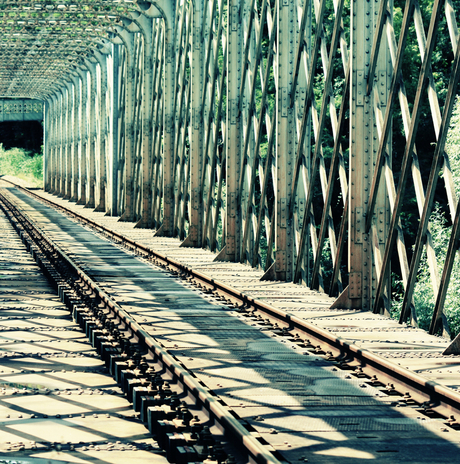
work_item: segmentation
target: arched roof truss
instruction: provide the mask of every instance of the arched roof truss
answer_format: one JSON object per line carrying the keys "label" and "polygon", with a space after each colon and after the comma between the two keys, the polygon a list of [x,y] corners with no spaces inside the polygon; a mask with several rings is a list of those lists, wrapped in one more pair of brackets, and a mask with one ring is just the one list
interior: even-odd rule
{"label": "arched roof truss", "polygon": [[106,54],[110,53],[111,43],[126,44],[126,32],[143,32],[138,20],[143,15],[150,17],[160,17],[163,13],[150,2],[116,1],[109,0],[83,1],[52,1],[37,2],[28,0],[0,1],[0,98],[8,97],[46,99],[58,83],[66,81],[77,74],[76,69],[85,67],[85,60],[95,62],[95,52]]}

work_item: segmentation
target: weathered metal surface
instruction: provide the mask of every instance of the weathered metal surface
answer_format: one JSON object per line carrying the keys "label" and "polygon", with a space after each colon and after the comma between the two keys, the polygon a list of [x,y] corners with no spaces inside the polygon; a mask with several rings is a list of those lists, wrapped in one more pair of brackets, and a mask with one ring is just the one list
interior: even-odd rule
{"label": "weathered metal surface", "polygon": [[[219,252],[216,260],[244,263],[264,270],[264,279],[301,282],[337,297],[341,305],[389,313],[391,296],[390,257],[397,257],[405,294],[401,322],[418,323],[413,298],[422,253],[426,251],[434,297],[438,300],[431,331],[449,332],[443,308],[458,240],[453,240],[439,297],[438,261],[429,224],[436,188],[444,192],[452,224],[458,214],[453,175],[444,146],[460,71],[459,65],[457,12],[451,0],[434,1],[430,12],[412,0],[396,11],[391,0],[363,2],[290,0],[200,0],[193,4],[183,0],[67,2],[31,5],[29,0],[1,3],[0,30],[4,41],[0,53],[0,97],[5,105],[28,98],[44,102],[45,154],[45,190],[135,223],[140,228],[154,228],[156,236],[180,237],[184,247],[201,247]],[[413,187],[420,223],[413,260],[409,262],[400,212],[411,209],[405,190]],[[418,125],[427,99],[431,118],[427,123],[436,140],[431,171],[423,172],[416,148],[422,141]],[[453,59],[441,72],[451,72],[449,89],[441,89],[437,80],[437,37],[445,25],[449,33],[441,52],[451,47]],[[412,54],[417,88],[408,96],[401,66],[407,53]],[[393,134],[404,140],[398,150],[404,153],[400,173],[393,172]],[[436,186],[442,168],[444,183]],[[400,123],[393,127],[393,114]]]}
{"label": "weathered metal surface", "polygon": [[[20,205],[36,220],[91,273],[94,261],[96,265],[95,277],[100,285],[173,355],[272,446],[290,461],[299,459],[322,462],[343,462],[359,458],[378,459],[384,462],[444,462],[457,453],[458,431],[448,425],[446,418],[431,417],[430,411],[404,398],[403,394],[395,394],[383,384],[376,383],[344,364],[327,361],[325,353],[294,340],[292,335],[280,333],[271,322],[248,316],[224,305],[211,294],[202,293],[189,283],[150,266],[116,247],[110,252],[111,244],[94,236],[74,222],[63,222],[59,213],[39,207],[40,215],[31,208],[33,202],[22,194],[16,194]],[[438,381],[456,389],[459,376],[453,366],[445,367],[456,360],[440,356],[447,342],[372,313],[360,311],[327,310],[332,299],[304,287],[278,282],[261,282],[248,276],[248,268],[242,265],[217,263],[215,275],[212,269],[212,253],[181,248],[178,240],[147,237],[142,231],[90,211],[73,206],[82,213],[120,230],[128,236],[175,251],[174,255],[203,271],[211,269],[214,277],[249,293],[253,291],[264,292],[270,304],[317,325],[405,366],[432,376]],[[122,276],[113,275],[113,258],[119,260],[124,272]],[[250,285],[241,280],[240,276],[249,277]],[[73,236],[80,242],[75,247]]]}
{"label": "weathered metal surface", "polygon": [[0,397],[0,462],[36,464],[67,462],[95,463],[106,462],[116,463],[129,462],[168,462],[142,423],[138,420],[117,384],[108,374],[105,366],[78,326],[73,322],[68,310],[60,300],[10,224],[2,214],[0,221],[1,244],[0,249]]}
{"label": "weathered metal surface", "polygon": [[[176,239],[155,237],[133,228],[133,225],[119,223],[98,213],[94,213],[87,210],[78,209],[77,212],[113,230],[117,230],[123,235],[185,264],[200,272],[211,275],[215,279],[223,282],[246,294],[316,325],[351,342],[375,351],[382,356],[396,359],[396,362],[410,368],[420,356],[426,364],[426,370],[431,370],[441,362],[456,364],[455,357],[451,362],[448,357],[442,357],[442,352],[449,343],[446,339],[429,335],[424,331],[382,316],[358,310],[329,309],[333,299],[317,291],[301,286],[283,282],[274,282],[260,281],[261,271],[239,264],[231,263],[213,262],[215,254],[199,249],[187,250],[180,247],[181,242]],[[457,372],[452,372],[451,382],[454,387],[458,384]],[[66,202],[59,201],[63,206],[76,208]],[[40,195],[54,201],[54,197],[41,193]],[[173,300],[180,300],[179,296],[170,295]],[[423,369],[414,368],[415,371],[423,373]],[[449,385],[449,381],[443,381],[444,385]]]}
{"label": "weathered metal surface", "polygon": [[43,102],[39,100],[29,99],[4,99],[0,99],[0,122],[9,121],[20,121],[43,120]]}

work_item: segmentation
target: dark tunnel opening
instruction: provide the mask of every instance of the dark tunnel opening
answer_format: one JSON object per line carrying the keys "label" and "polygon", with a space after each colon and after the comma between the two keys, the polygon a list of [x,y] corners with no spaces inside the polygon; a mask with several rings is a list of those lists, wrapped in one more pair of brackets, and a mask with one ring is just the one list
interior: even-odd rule
{"label": "dark tunnel opening", "polygon": [[43,127],[41,121],[8,121],[4,122],[0,122],[0,143],[6,151],[12,148],[21,148],[31,152],[40,152],[43,144]]}

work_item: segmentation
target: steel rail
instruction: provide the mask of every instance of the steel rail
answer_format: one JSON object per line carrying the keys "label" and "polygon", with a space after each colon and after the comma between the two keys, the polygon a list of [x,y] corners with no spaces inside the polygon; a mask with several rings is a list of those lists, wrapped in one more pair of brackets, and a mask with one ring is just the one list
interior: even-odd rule
{"label": "steel rail", "polygon": [[366,375],[370,377],[376,375],[380,382],[393,382],[398,390],[408,391],[413,399],[426,407],[435,408],[438,413],[445,416],[454,413],[460,416],[460,393],[402,367],[372,352],[333,334],[286,312],[254,298],[226,284],[147,247],[133,240],[107,228],[67,208],[52,202],[29,190],[11,183],[11,184],[57,209],[61,210],[134,251],[141,256],[161,263],[172,271],[183,275],[187,275],[197,283],[239,306],[244,311],[250,310],[262,313],[287,326],[291,332],[297,331],[328,347],[322,346],[322,351],[330,350],[334,351],[334,359],[363,368]]}
{"label": "steel rail", "polygon": [[201,385],[191,372],[185,368],[158,342],[147,332],[90,277],[49,237],[47,233],[35,226],[34,220],[30,218],[0,192],[0,205],[3,204],[16,218],[20,217],[22,223],[26,222],[31,230],[33,230],[36,237],[40,237],[40,242],[48,245],[54,253],[72,269],[74,274],[90,289],[105,306],[120,321],[135,340],[144,345],[151,354],[154,360],[162,364],[163,368],[168,371],[174,380],[182,384],[187,393],[191,394],[198,405],[202,406],[212,419],[219,424],[220,428],[225,430],[225,435],[230,434],[233,440],[232,444],[236,443],[241,446],[249,458],[249,462],[253,461],[262,464],[280,464],[280,462],[271,451],[254,437],[231,412],[229,408],[221,404],[218,398],[213,395],[208,388]]}

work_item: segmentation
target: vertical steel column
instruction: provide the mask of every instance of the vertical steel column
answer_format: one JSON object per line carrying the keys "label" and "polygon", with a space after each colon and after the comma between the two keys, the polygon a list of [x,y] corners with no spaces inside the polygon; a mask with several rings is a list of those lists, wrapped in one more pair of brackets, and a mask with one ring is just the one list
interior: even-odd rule
{"label": "vertical steel column", "polygon": [[119,70],[119,46],[114,44],[112,47],[112,60],[111,103],[112,131],[111,141],[112,139],[111,162],[111,188],[111,216],[117,216],[118,214],[118,163],[119,155],[118,151],[119,129],[119,96],[118,92]]}
{"label": "vertical steel column", "polygon": [[[382,216],[381,232],[373,238],[365,232],[365,212],[367,211],[376,153],[378,149],[378,141],[374,108],[374,94],[367,95],[366,90],[375,23],[377,18],[379,4],[375,2],[364,2],[353,0],[351,7],[351,62],[350,129],[349,188],[349,284],[337,301],[341,307],[356,308],[369,310],[373,304],[375,281],[375,272],[372,254],[372,246],[379,248],[379,242],[384,242],[387,218],[389,213],[384,184],[379,192],[376,208],[377,216]],[[381,52],[376,76],[379,91],[383,90],[382,101],[386,102],[388,83],[388,59],[386,54]],[[382,41],[381,47],[386,47],[386,41]]]}
{"label": "vertical steel column", "polygon": [[290,98],[295,60],[297,37],[295,23],[295,2],[288,0],[281,0],[277,1],[278,9],[278,25],[276,66],[277,74],[275,78],[278,82],[277,89],[276,111],[277,117],[276,121],[277,129],[275,207],[275,260],[272,271],[275,280],[291,281],[293,277],[294,265],[294,239],[293,220],[289,216],[289,199],[293,178],[293,171],[296,152],[296,140],[295,113],[294,109],[290,104]]}
{"label": "vertical steel column", "polygon": [[50,100],[45,100],[43,106],[44,116],[43,147],[43,187],[45,192],[49,192],[51,188],[51,174],[50,170],[51,154],[51,126],[50,121],[51,117],[50,104]]}
{"label": "vertical steel column", "polygon": [[60,175],[60,180],[58,190],[58,197],[63,197],[65,192],[66,172],[66,154],[67,150],[66,129],[67,114],[66,99],[66,91],[62,86],[60,90],[61,94],[60,131],[60,167],[59,171]]}
{"label": "vertical steel column", "polygon": [[[381,270],[381,263],[385,250],[385,245],[388,239],[391,213],[388,193],[385,182],[381,182],[378,189],[376,202],[374,210],[373,224],[371,228],[369,240],[374,251],[372,268],[368,270],[364,280],[363,290],[369,295],[370,300],[365,302],[367,309],[371,309],[374,305],[376,292]],[[369,165],[372,172],[369,178],[368,188],[365,205],[368,206],[373,174],[375,167],[379,150],[379,140],[377,126],[377,110],[384,116],[389,95],[392,77],[392,66],[387,35],[385,30],[381,38],[375,72],[374,83],[370,98],[374,109],[372,125],[370,125],[372,149]],[[382,0],[374,0],[370,3],[373,8],[371,29],[374,36],[377,32],[379,8]],[[390,312],[391,284],[391,274],[387,279],[385,291],[385,304],[382,312],[389,316]],[[392,152],[392,137],[390,132],[386,148],[388,166],[391,168]],[[393,0],[388,0],[388,9],[390,15],[393,11]],[[369,80],[368,74],[369,70],[365,78]],[[366,124],[372,123],[366,119]]]}
{"label": "vertical steel column", "polygon": [[349,284],[345,291],[348,301],[346,307],[369,309],[372,295],[369,279],[372,275],[372,259],[369,238],[364,229],[366,207],[372,175],[372,127],[373,113],[370,98],[366,94],[367,75],[372,42],[372,32],[371,23],[372,5],[368,2],[353,0],[351,7],[351,24],[350,28],[351,46],[351,57],[350,132],[349,182]]}
{"label": "vertical steel column", "polygon": [[[174,126],[175,70],[174,33],[174,12],[169,10],[168,15],[165,19],[165,58],[164,81],[164,105],[163,160],[163,223],[156,233],[157,236],[172,236],[174,231],[174,143],[175,137]],[[168,6],[172,10],[171,2]]]}
{"label": "vertical steel column", "polygon": [[256,74],[262,80],[261,74],[258,69],[259,55],[258,45],[259,39],[259,14],[256,0],[250,0],[244,7],[241,17],[244,33],[244,64],[240,90],[240,98],[239,103],[243,132],[241,158],[241,167],[238,190],[238,203],[240,208],[241,230],[240,240],[238,244],[240,262],[252,262],[252,250],[244,245],[249,241],[253,242],[253,214],[255,210],[254,195],[254,184],[257,159],[256,146],[256,133],[259,124],[254,121],[254,106],[255,97],[254,93],[255,85],[254,81]]}
{"label": "vertical steel column", "polygon": [[76,202],[78,198],[79,174],[79,155],[81,147],[80,116],[79,117],[80,109],[80,79],[76,76],[72,78],[74,94],[73,92],[73,116],[72,139],[72,178],[71,197],[69,201]]}
{"label": "vertical steel column", "polygon": [[133,125],[133,139],[134,143],[133,156],[133,169],[132,173],[133,187],[132,207],[133,215],[131,220],[136,222],[141,218],[142,190],[142,181],[141,177],[142,173],[142,103],[143,97],[142,92],[143,68],[144,66],[142,48],[143,48],[143,38],[138,27],[135,35],[134,58],[134,72]]}
{"label": "vertical steel column", "polygon": [[205,47],[203,47],[203,20],[204,0],[196,0],[193,4],[192,18],[193,22],[192,28],[193,34],[191,52],[191,110],[191,127],[189,133],[191,135],[189,157],[190,155],[190,205],[189,232],[187,237],[181,246],[192,247],[201,247],[203,224],[203,200],[201,180],[203,167],[204,123],[202,115],[203,76]]}
{"label": "vertical steel column", "polygon": [[134,214],[134,202],[133,193],[134,189],[133,180],[134,156],[135,156],[134,147],[134,106],[135,84],[134,80],[135,76],[134,49],[134,34],[124,31],[123,34],[127,58],[125,108],[125,123],[124,127],[125,133],[125,160],[124,165],[125,177],[124,181],[125,197],[125,206],[120,221],[125,221],[129,222],[133,220]]}
{"label": "vertical steel column", "polygon": [[[305,105],[311,105],[311,101],[307,103],[308,73],[309,63],[305,57],[311,57],[313,48],[312,43],[312,7],[309,0],[298,0],[297,5],[297,22],[300,32],[296,46],[296,61],[293,66],[298,72],[297,80],[294,80],[290,94],[291,102],[295,104],[296,111],[297,141],[297,152],[300,148],[306,153],[312,153],[312,143],[310,135],[312,131],[312,109],[310,108],[305,120],[303,118]],[[310,267],[311,235],[311,224],[305,232],[305,244],[302,251],[298,249],[302,238],[302,226],[306,215],[311,213],[306,211],[306,198],[308,193],[303,182],[298,181],[296,188],[297,200],[293,212],[293,231],[296,249],[296,253],[302,253],[304,256],[297,256],[296,260],[301,260],[298,279],[308,285],[310,281]],[[304,161],[299,168],[299,179],[308,178],[311,168],[311,156],[305,156]],[[303,136],[303,141],[298,140],[302,132],[302,124],[306,125],[304,132],[307,136]],[[298,143],[303,143],[302,147],[298,147]],[[295,274],[293,278],[297,282]]]}
{"label": "vertical steel column", "polygon": [[89,185],[87,201],[85,205],[86,208],[95,208],[95,160],[97,148],[97,138],[96,115],[97,93],[97,81],[96,64],[89,61],[85,60],[86,65],[89,71],[90,79],[90,91],[89,110],[90,114],[89,119],[89,147],[88,170],[88,183]]}
{"label": "vertical steel column", "polygon": [[[163,142],[165,134],[164,123],[164,104],[165,100],[163,91],[165,74],[164,71],[165,62],[164,47],[164,39],[165,30],[163,21],[157,21],[155,25],[155,57],[155,71],[153,85],[152,129],[152,144],[151,148],[153,156],[153,164],[151,170],[152,201],[150,214],[152,227],[160,228],[163,220],[162,212],[163,186],[163,177],[164,157]],[[174,79],[174,75],[170,78]]]}
{"label": "vertical steel column", "polygon": [[54,95],[55,95],[55,125],[54,132],[55,136],[54,141],[54,164],[53,168],[54,174],[53,188],[51,193],[55,195],[58,191],[59,171],[59,163],[60,141],[60,104],[58,91],[56,91]]}
{"label": "vertical steel column", "polygon": [[58,95],[58,137],[57,141],[58,145],[57,169],[56,190],[54,194],[58,196],[61,196],[63,189],[64,168],[63,170],[64,157],[64,96],[61,89]]}
{"label": "vertical steel column", "polygon": [[59,190],[59,185],[60,177],[59,173],[60,165],[60,149],[61,145],[60,122],[60,100],[58,92],[56,92],[55,113],[55,139],[54,162],[54,183],[53,194],[58,194]]}
{"label": "vertical steel column", "polygon": [[81,108],[79,125],[80,129],[81,141],[80,174],[80,192],[77,204],[80,205],[85,205],[87,196],[87,163],[88,141],[88,74],[86,70],[78,70],[81,80]]}
{"label": "vertical steel column", "polygon": [[242,70],[245,65],[242,61],[243,32],[241,19],[243,1],[237,0],[228,0],[227,53],[227,88],[226,135],[226,159],[227,165],[226,176],[227,198],[225,224],[225,245],[216,259],[227,261],[239,261],[240,248],[241,226],[240,209],[238,205],[238,192],[241,164],[241,151],[242,139],[241,116],[239,112],[239,99],[241,83]]}
{"label": "vertical steel column", "polygon": [[54,158],[55,162],[54,166],[55,174],[55,178],[54,185],[53,194],[59,194],[60,170],[60,158],[61,142],[60,119],[61,111],[60,98],[58,92],[56,92],[56,99],[55,134],[55,154]]}
{"label": "vertical steel column", "polygon": [[99,52],[94,52],[99,62],[101,80],[100,84],[99,109],[99,132],[99,159],[98,194],[99,200],[95,211],[106,212],[107,172],[108,135],[107,104],[108,100],[107,69],[107,59],[105,55]]}
{"label": "vertical steel column", "polygon": [[53,195],[56,189],[57,167],[57,97],[54,93],[51,97],[52,102],[50,106],[51,114],[51,140],[50,170],[50,175],[51,179],[50,186],[50,193]]}
{"label": "vertical steel column", "polygon": [[45,155],[46,159],[44,160],[45,166],[44,172],[45,174],[45,181],[44,188],[46,192],[51,192],[53,183],[53,135],[54,123],[53,119],[54,117],[53,98],[51,94],[46,102],[45,109],[45,136],[47,142],[45,146],[46,150]]}
{"label": "vertical steel column", "polygon": [[63,194],[63,198],[67,200],[71,199],[72,174],[71,165],[72,167],[73,147],[74,143],[73,138],[73,103],[72,86],[71,82],[67,82],[65,86],[66,92],[66,107],[65,130],[65,169],[65,181]]}
{"label": "vertical steel column", "polygon": [[135,226],[141,228],[149,227],[151,223],[150,216],[152,196],[151,181],[150,177],[152,158],[153,155],[151,151],[152,139],[152,114],[151,110],[152,98],[152,79],[153,65],[151,56],[153,40],[153,28],[152,19],[143,16],[138,19],[143,29],[143,55],[144,68],[143,73],[142,104],[142,171],[141,218]]}

